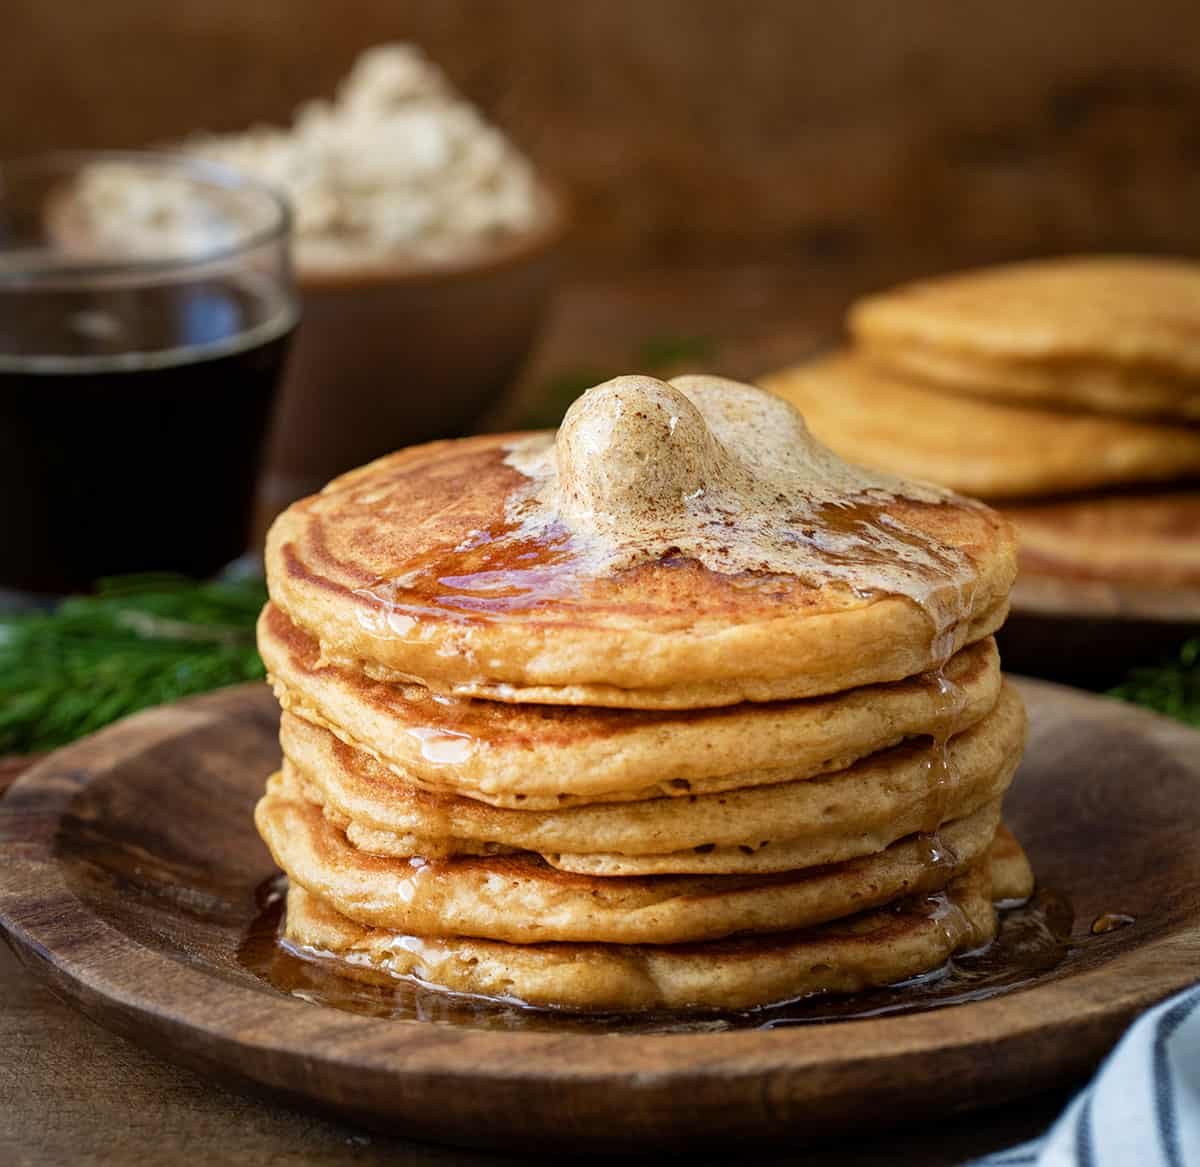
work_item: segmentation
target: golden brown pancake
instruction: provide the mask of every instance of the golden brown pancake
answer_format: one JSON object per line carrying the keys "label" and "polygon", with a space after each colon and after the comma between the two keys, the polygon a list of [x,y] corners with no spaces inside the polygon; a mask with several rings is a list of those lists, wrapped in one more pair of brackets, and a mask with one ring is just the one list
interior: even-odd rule
{"label": "golden brown pancake", "polygon": [[337,968],[349,977],[385,984],[397,978],[409,978],[453,992],[581,1011],[745,1010],[825,992],[851,992],[891,983],[941,966],[954,952],[978,947],[994,938],[996,926],[986,859],[951,882],[943,892],[912,898],[807,930],[672,946],[553,943],[520,945],[479,939],[416,937],[354,923],[302,887],[293,886],[288,893],[286,939],[308,953],[339,958]]}
{"label": "golden brown pancake", "polygon": [[[413,785],[465,795],[501,808],[550,809],[588,802],[689,795],[803,778],[844,768],[862,757],[939,728],[948,736],[970,727],[994,707],[1001,684],[998,654],[990,637],[963,650],[947,663],[944,675],[954,688],[947,697],[934,677],[924,676],[801,701],[668,713],[649,711],[506,704],[438,696],[419,686],[389,685],[345,667],[320,663],[316,641],[290,623],[278,609],[268,605],[259,623],[259,645],[284,710],[325,728]],[[284,718],[285,747],[293,722]]]}
{"label": "golden brown pancake", "polygon": [[905,835],[969,813],[1005,792],[1023,751],[1025,717],[1019,695],[1007,686],[994,712],[944,746],[926,739],[867,757],[848,769],[819,778],[708,795],[589,805],[546,811],[499,809],[459,796],[434,793],[407,786],[366,756],[348,748],[330,734],[295,718],[286,718],[282,735],[286,770],[355,847],[378,855],[440,857],[526,850],[536,852],[558,869],[601,875],[780,871],[837,861],[879,850]]}
{"label": "golden brown pancake", "polygon": [[989,864],[992,886],[992,897],[995,902],[1010,904],[1025,900],[1034,892],[1035,880],[1030,863],[1022,847],[1006,826],[1002,823],[997,830],[989,852]]}
{"label": "golden brown pancake", "polygon": [[987,850],[999,821],[999,799],[941,828],[932,844],[928,836],[911,836],[878,853],[837,864],[767,875],[673,876],[602,878],[558,871],[531,853],[425,861],[376,856],[356,850],[285,778],[275,777],[256,812],[256,824],[291,883],[303,886],[355,922],[425,936],[473,936],[522,944],[555,941],[618,943],[679,943],[749,932],[780,931],[840,917],[862,908],[886,903],[913,890],[934,890]]}
{"label": "golden brown pancake", "polygon": [[1088,415],[1059,413],[999,404],[968,396],[954,396],[887,372],[861,356],[849,351],[763,377],[762,384],[800,408],[815,435],[846,459],[895,474],[931,481],[990,500],[1014,499],[1129,484],[1165,482],[1200,473],[1200,429]]}
{"label": "golden brown pancake", "polygon": [[[488,436],[410,448],[343,476],[282,514],[270,531],[265,557],[272,600],[296,624],[320,641],[324,657],[387,681],[424,683],[438,692],[516,702],[678,709],[806,697],[905,678],[927,670],[947,654],[987,636],[1002,622],[1015,567],[1014,541],[1006,521],[984,508],[952,500],[935,503],[899,497],[870,506],[890,527],[968,558],[975,571],[964,618],[945,636],[912,598],[862,593],[844,583],[812,583],[788,574],[713,571],[694,560],[666,557],[598,577],[564,539],[556,543],[514,536],[505,501],[529,480],[505,460],[514,438]],[[863,517],[848,511],[838,521],[857,525]],[[933,584],[931,595],[954,588]]]}
{"label": "golden brown pancake", "polygon": [[1022,576],[1049,576],[1064,580],[1095,580],[1144,584],[1165,588],[1200,588],[1200,491],[1098,496],[1027,504],[1005,508],[1019,529]]}
{"label": "golden brown pancake", "polygon": [[1118,415],[1200,420],[1200,265],[1186,261],[1093,255],[1007,265],[916,282],[857,301],[850,313],[849,327],[862,350],[889,369],[953,391],[1038,406],[1065,407]]}

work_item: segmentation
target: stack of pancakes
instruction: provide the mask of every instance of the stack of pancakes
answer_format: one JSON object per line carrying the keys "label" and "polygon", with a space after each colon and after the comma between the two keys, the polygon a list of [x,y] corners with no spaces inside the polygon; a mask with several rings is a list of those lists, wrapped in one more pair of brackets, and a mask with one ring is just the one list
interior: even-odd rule
{"label": "stack of pancakes", "polygon": [[765,378],[762,383],[801,408],[817,436],[843,455],[861,464],[936,482],[996,503],[1015,521],[1020,539],[1022,599],[1035,605],[1041,589],[1056,595],[1064,579],[1122,607],[1158,592],[1165,596],[1200,589],[1200,356],[1200,265],[1178,261],[1116,257],[1090,257],[1023,263],[918,282],[857,301],[848,317],[854,348]]}
{"label": "stack of pancakes", "polygon": [[[605,1011],[749,1009],[825,991],[852,991],[921,974],[994,937],[994,900],[1027,896],[1033,876],[999,814],[1024,742],[1024,709],[1002,678],[992,634],[1004,619],[1016,559],[1010,525],[988,509],[951,495],[919,501],[877,489],[843,501],[867,536],[929,546],[961,566],[953,621],[940,623],[914,599],[811,574],[716,570],[676,548],[601,571],[584,537],[555,522],[540,532],[514,522],[513,501],[529,483],[511,454],[518,439],[489,436],[406,449],[338,479],[276,520],[266,547],[271,600],[259,623],[259,644],[282,708],[282,769],[270,779],[255,822],[289,881],[284,938],[303,953],[336,959],[345,975],[382,982],[401,977],[455,992],[551,1007]],[[616,417],[644,419],[653,408],[644,379],[624,378],[589,392]],[[665,400],[729,392],[800,423],[781,402],[748,387],[688,379],[660,389]],[[811,549],[831,546],[833,528],[803,530]]]}

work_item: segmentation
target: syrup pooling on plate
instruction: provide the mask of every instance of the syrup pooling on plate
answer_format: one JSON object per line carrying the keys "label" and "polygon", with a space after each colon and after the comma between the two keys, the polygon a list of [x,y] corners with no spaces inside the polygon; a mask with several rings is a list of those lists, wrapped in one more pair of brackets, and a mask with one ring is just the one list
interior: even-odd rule
{"label": "syrup pooling on plate", "polygon": [[646,377],[622,377],[591,389],[571,407],[559,431],[517,439],[505,459],[525,480],[507,498],[505,522],[414,558],[399,571],[356,592],[373,605],[359,617],[376,637],[420,637],[422,616],[467,619],[516,619],[551,600],[567,605],[588,583],[646,563],[692,560],[717,573],[752,578],[769,588],[773,577],[797,577],[815,586],[841,582],[861,596],[905,595],[928,615],[935,661],[948,658],[969,612],[976,569],[964,551],[903,523],[891,511],[897,500],[928,507],[966,501],[935,486],[911,483],[848,465],[810,436],[799,413],[781,399],[748,385],[707,377],[683,377],[669,383]]}
{"label": "syrup pooling on plate", "polygon": [[[891,986],[854,993],[812,997],[756,1010],[695,1016],[579,1014],[532,1008],[515,1001],[485,1000],[428,988],[412,980],[391,980],[383,984],[364,983],[338,971],[345,961],[298,950],[280,940],[285,880],[277,876],[259,887],[257,901],[260,911],[238,949],[239,963],[277,991],[313,1004],[384,1019],[453,1025],[476,1029],[605,1034],[696,1033],[748,1029],[768,1029],[905,1014],[976,1001],[1030,987],[1053,975],[1071,952],[1072,909],[1064,898],[1040,888],[1027,903],[1001,906],[998,938],[984,949],[958,955],[940,968]],[[944,896],[921,897],[916,909],[937,913]],[[912,901],[897,910],[915,910]]]}

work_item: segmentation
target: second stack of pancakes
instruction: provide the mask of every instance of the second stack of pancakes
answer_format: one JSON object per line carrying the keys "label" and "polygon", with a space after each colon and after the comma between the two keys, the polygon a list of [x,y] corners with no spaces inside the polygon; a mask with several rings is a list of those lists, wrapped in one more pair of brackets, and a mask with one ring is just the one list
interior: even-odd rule
{"label": "second stack of pancakes", "polygon": [[[951,497],[881,503],[902,541],[957,560],[955,621],[942,623],[910,598],[764,572],[717,572],[680,553],[605,571],[580,558],[578,541],[552,524],[534,537],[516,527],[512,498],[525,487],[512,439],[486,438],[409,449],[346,476],[284,513],[267,546],[272,600],[260,620],[259,645],[282,706],[282,762],[256,812],[259,829],[290,881],[285,937],[307,953],[337,958],[347,975],[383,980],[401,976],[456,992],[552,1007],[607,1011],[748,1009],[826,991],[849,992],[926,972],[995,935],[994,900],[1027,896],[1033,879],[1018,846],[1000,824],[1001,801],[1020,760],[1026,722],[1020,700],[1002,678],[992,633],[1003,620],[1014,568],[1011,529],[988,509]],[[592,409],[650,410],[683,394],[710,412],[734,399],[757,419],[787,407],[752,388],[690,377],[670,386],[626,377],[601,388]],[[829,531],[875,521],[850,508]]]}
{"label": "second stack of pancakes", "polygon": [[762,382],[801,408],[819,438],[859,464],[941,483],[989,501],[1014,519],[1020,541],[1022,606],[1036,610],[1044,593],[1058,609],[1063,594],[1092,593],[1092,606],[1134,612],[1195,614],[1200,587],[1200,263],[1173,259],[1104,255],[1066,257],[999,266],[923,280],[864,297],[852,305],[846,321],[853,345],[830,356],[773,373]]}

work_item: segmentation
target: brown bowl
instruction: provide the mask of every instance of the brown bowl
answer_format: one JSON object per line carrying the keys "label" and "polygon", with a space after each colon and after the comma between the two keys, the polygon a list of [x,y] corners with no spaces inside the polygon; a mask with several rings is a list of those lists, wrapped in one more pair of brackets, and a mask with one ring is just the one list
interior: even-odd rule
{"label": "brown bowl", "polygon": [[559,244],[566,228],[565,202],[558,193],[546,191],[544,216],[533,230],[463,258],[437,263],[402,263],[319,269],[301,264],[298,269],[303,315],[293,345],[273,424],[259,495],[260,530],[291,501],[317,490],[336,475],[402,446],[466,433],[513,379],[536,338],[553,286]]}

